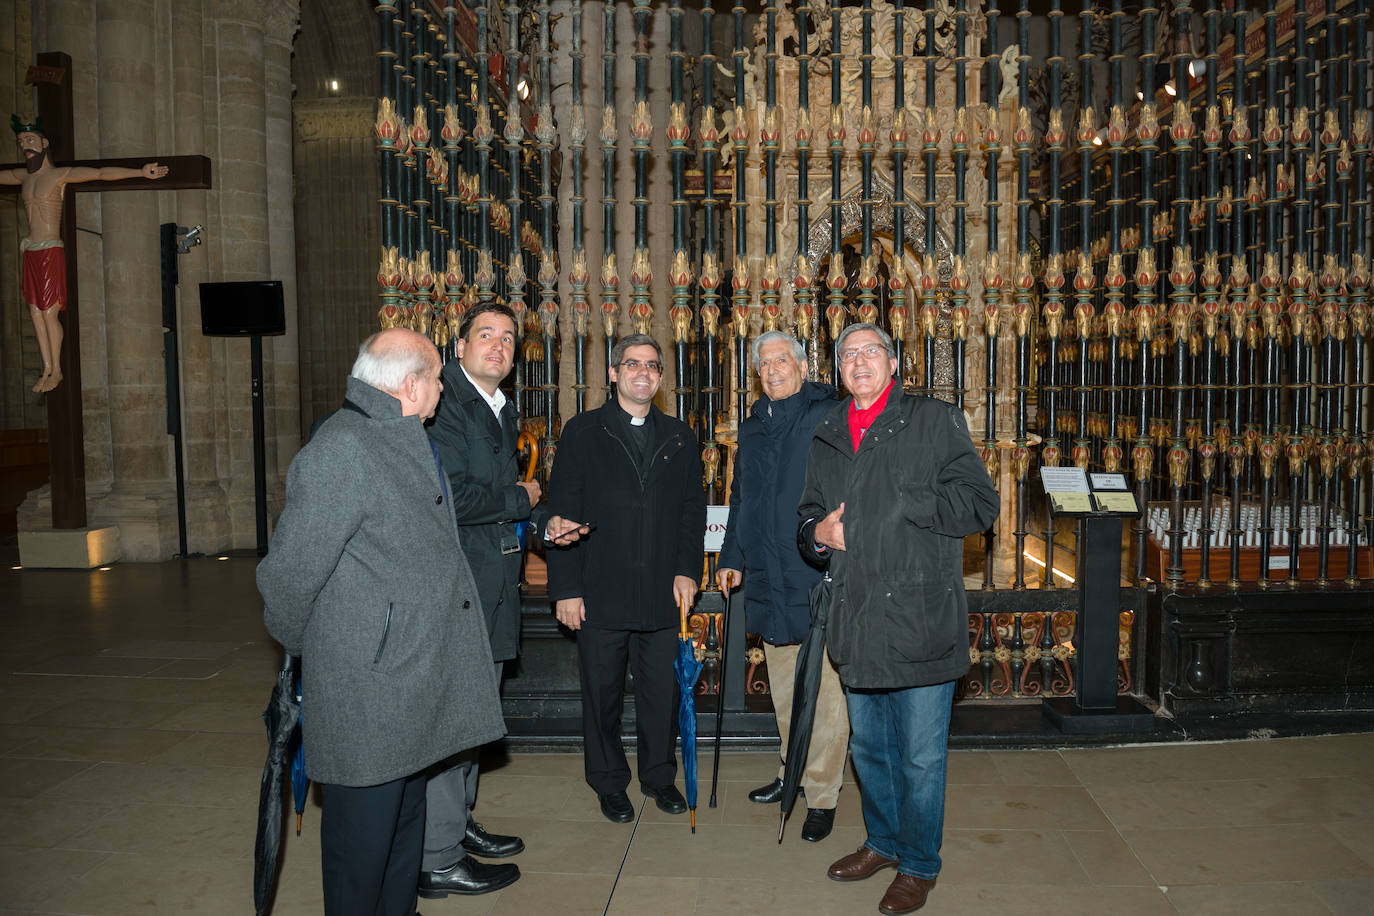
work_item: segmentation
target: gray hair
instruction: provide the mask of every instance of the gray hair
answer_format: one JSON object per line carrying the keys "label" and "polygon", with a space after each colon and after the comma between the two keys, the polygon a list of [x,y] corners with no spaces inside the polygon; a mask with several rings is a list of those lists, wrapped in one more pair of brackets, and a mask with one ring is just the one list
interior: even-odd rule
{"label": "gray hair", "polygon": [[372,334],[361,344],[358,355],[350,372],[351,376],[375,388],[394,394],[400,391],[410,375],[423,375],[432,368],[437,358],[437,352],[427,339],[415,332],[404,334],[389,333],[398,329],[389,329]]}
{"label": "gray hair", "polygon": [[659,363],[662,364],[664,360],[662,347],[652,336],[645,334],[631,334],[620,338],[613,347],[610,356],[610,367],[618,367],[621,363],[628,348],[637,346],[651,346],[655,349]]}
{"label": "gray hair", "polygon": [[751,353],[753,365],[757,368],[761,358],[761,350],[764,345],[776,341],[785,341],[791,344],[792,357],[800,364],[805,365],[806,361],[806,351],[800,341],[783,331],[775,330],[763,333],[754,339],[751,346]]}
{"label": "gray hair", "polygon": [[846,339],[854,332],[863,331],[871,331],[879,337],[889,358],[895,358],[896,354],[895,346],[890,335],[875,324],[864,322],[847,325],[841,332],[834,345],[834,352],[838,354],[843,352]]}

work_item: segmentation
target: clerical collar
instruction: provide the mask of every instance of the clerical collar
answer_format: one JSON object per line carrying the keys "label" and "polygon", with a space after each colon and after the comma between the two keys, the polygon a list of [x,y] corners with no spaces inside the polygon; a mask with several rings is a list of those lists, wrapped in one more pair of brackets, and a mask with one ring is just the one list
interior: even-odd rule
{"label": "clerical collar", "polygon": [[645,426],[648,420],[648,414],[642,417],[632,415],[621,406],[617,405],[626,423],[632,427],[641,428]]}
{"label": "clerical collar", "polygon": [[476,382],[468,372],[465,366],[460,362],[460,369],[482,398],[488,404],[499,421],[502,408],[507,404],[507,398],[498,386],[493,395],[488,395],[481,385]]}

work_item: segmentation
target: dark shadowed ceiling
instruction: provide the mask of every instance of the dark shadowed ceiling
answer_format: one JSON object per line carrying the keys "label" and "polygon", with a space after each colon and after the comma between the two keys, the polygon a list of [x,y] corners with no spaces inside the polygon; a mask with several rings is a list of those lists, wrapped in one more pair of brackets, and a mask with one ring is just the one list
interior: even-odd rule
{"label": "dark shadowed ceiling", "polygon": [[[376,97],[378,83],[377,74],[378,22],[373,3],[366,0],[301,0],[301,27],[295,42],[292,74],[297,101],[332,97]],[[338,90],[331,89],[331,80],[338,80]]]}

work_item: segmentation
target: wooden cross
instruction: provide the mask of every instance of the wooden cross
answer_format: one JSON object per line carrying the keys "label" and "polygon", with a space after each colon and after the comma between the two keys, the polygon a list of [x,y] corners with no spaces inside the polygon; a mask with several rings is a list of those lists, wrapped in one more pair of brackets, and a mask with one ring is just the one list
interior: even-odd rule
{"label": "wooden cross", "polygon": [[[25,81],[36,86],[38,115],[43,121],[52,161],[63,166],[140,168],[151,160],[168,167],[169,173],[161,179],[135,178],[67,184],[63,200],[61,235],[66,251],[67,295],[66,308],[61,317],[64,324],[64,344],[60,352],[62,383],[46,394],[48,420],[52,522],[56,529],[86,528],[87,518],[80,364],[75,193],[129,190],[209,189],[211,185],[210,160],[204,156],[145,157],[136,159],[74,160],[74,125],[70,55],[57,51],[37,54],[37,65],[29,68]],[[24,168],[23,163],[14,163],[0,168]],[[20,190],[6,186],[0,191]]]}

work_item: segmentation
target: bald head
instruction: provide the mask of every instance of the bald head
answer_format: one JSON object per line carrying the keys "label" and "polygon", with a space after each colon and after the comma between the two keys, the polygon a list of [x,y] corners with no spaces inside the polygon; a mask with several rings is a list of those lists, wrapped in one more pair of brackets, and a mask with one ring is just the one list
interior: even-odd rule
{"label": "bald head", "polygon": [[436,347],[423,335],[404,328],[392,328],[378,332],[364,341],[350,373],[355,378],[395,397],[401,402],[403,416],[417,415],[426,420],[433,415],[442,388],[438,377],[442,365]]}

